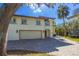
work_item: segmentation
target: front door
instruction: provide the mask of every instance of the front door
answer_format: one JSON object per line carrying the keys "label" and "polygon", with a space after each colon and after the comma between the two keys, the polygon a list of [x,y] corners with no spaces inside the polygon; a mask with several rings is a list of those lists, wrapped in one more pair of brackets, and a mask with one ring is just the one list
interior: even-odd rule
{"label": "front door", "polygon": [[45,37],[50,37],[50,31],[49,30],[45,30]]}

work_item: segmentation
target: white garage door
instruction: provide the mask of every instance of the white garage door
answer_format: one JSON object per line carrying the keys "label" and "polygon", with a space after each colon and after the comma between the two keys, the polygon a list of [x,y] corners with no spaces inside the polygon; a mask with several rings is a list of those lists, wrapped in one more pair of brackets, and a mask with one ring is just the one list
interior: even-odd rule
{"label": "white garage door", "polygon": [[41,31],[20,31],[20,39],[34,39],[41,38]]}

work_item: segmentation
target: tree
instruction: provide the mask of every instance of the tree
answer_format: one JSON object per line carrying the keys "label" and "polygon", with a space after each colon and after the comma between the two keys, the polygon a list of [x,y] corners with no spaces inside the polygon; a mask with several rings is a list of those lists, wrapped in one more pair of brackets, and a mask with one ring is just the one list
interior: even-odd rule
{"label": "tree", "polygon": [[[8,3],[4,3],[3,9],[2,7],[0,10],[0,55],[7,55],[6,51],[7,41],[7,31],[9,24],[9,23],[11,19],[11,18],[14,14],[17,9],[18,8],[23,4],[17,3],[10,3],[12,4]],[[49,4],[51,3],[47,4],[43,3],[49,7],[52,7],[53,5],[54,4]],[[37,4],[39,8],[39,6],[42,4]],[[29,5],[29,4],[28,3],[28,5]]]}
{"label": "tree", "polygon": [[16,10],[16,9],[21,5],[17,3],[13,4],[15,3],[10,4],[8,3],[9,4],[4,4],[3,8],[0,9],[1,13],[0,18],[0,55],[6,55],[6,51],[7,41],[7,31],[9,23],[11,19],[12,15],[14,15],[14,13]]}
{"label": "tree", "polygon": [[57,11],[58,12],[57,15],[58,13],[58,18],[61,19],[63,19],[63,23],[64,29],[63,27],[64,31],[64,35],[66,35],[66,24],[65,19],[69,14],[69,9],[67,5],[63,5],[62,3],[62,5],[60,4]]}

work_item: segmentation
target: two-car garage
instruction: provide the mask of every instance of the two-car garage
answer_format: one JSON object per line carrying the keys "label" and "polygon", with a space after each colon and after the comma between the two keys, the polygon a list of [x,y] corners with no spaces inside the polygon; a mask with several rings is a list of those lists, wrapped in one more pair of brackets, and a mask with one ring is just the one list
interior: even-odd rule
{"label": "two-car garage", "polygon": [[42,38],[42,31],[38,30],[20,30],[19,33],[19,39],[37,39]]}

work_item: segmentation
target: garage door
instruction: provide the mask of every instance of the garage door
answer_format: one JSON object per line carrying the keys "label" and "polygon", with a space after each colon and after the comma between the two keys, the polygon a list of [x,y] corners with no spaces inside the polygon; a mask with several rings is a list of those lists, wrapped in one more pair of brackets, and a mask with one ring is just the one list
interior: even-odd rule
{"label": "garage door", "polygon": [[21,39],[34,39],[41,38],[41,31],[20,31],[20,36],[19,34],[20,38]]}

